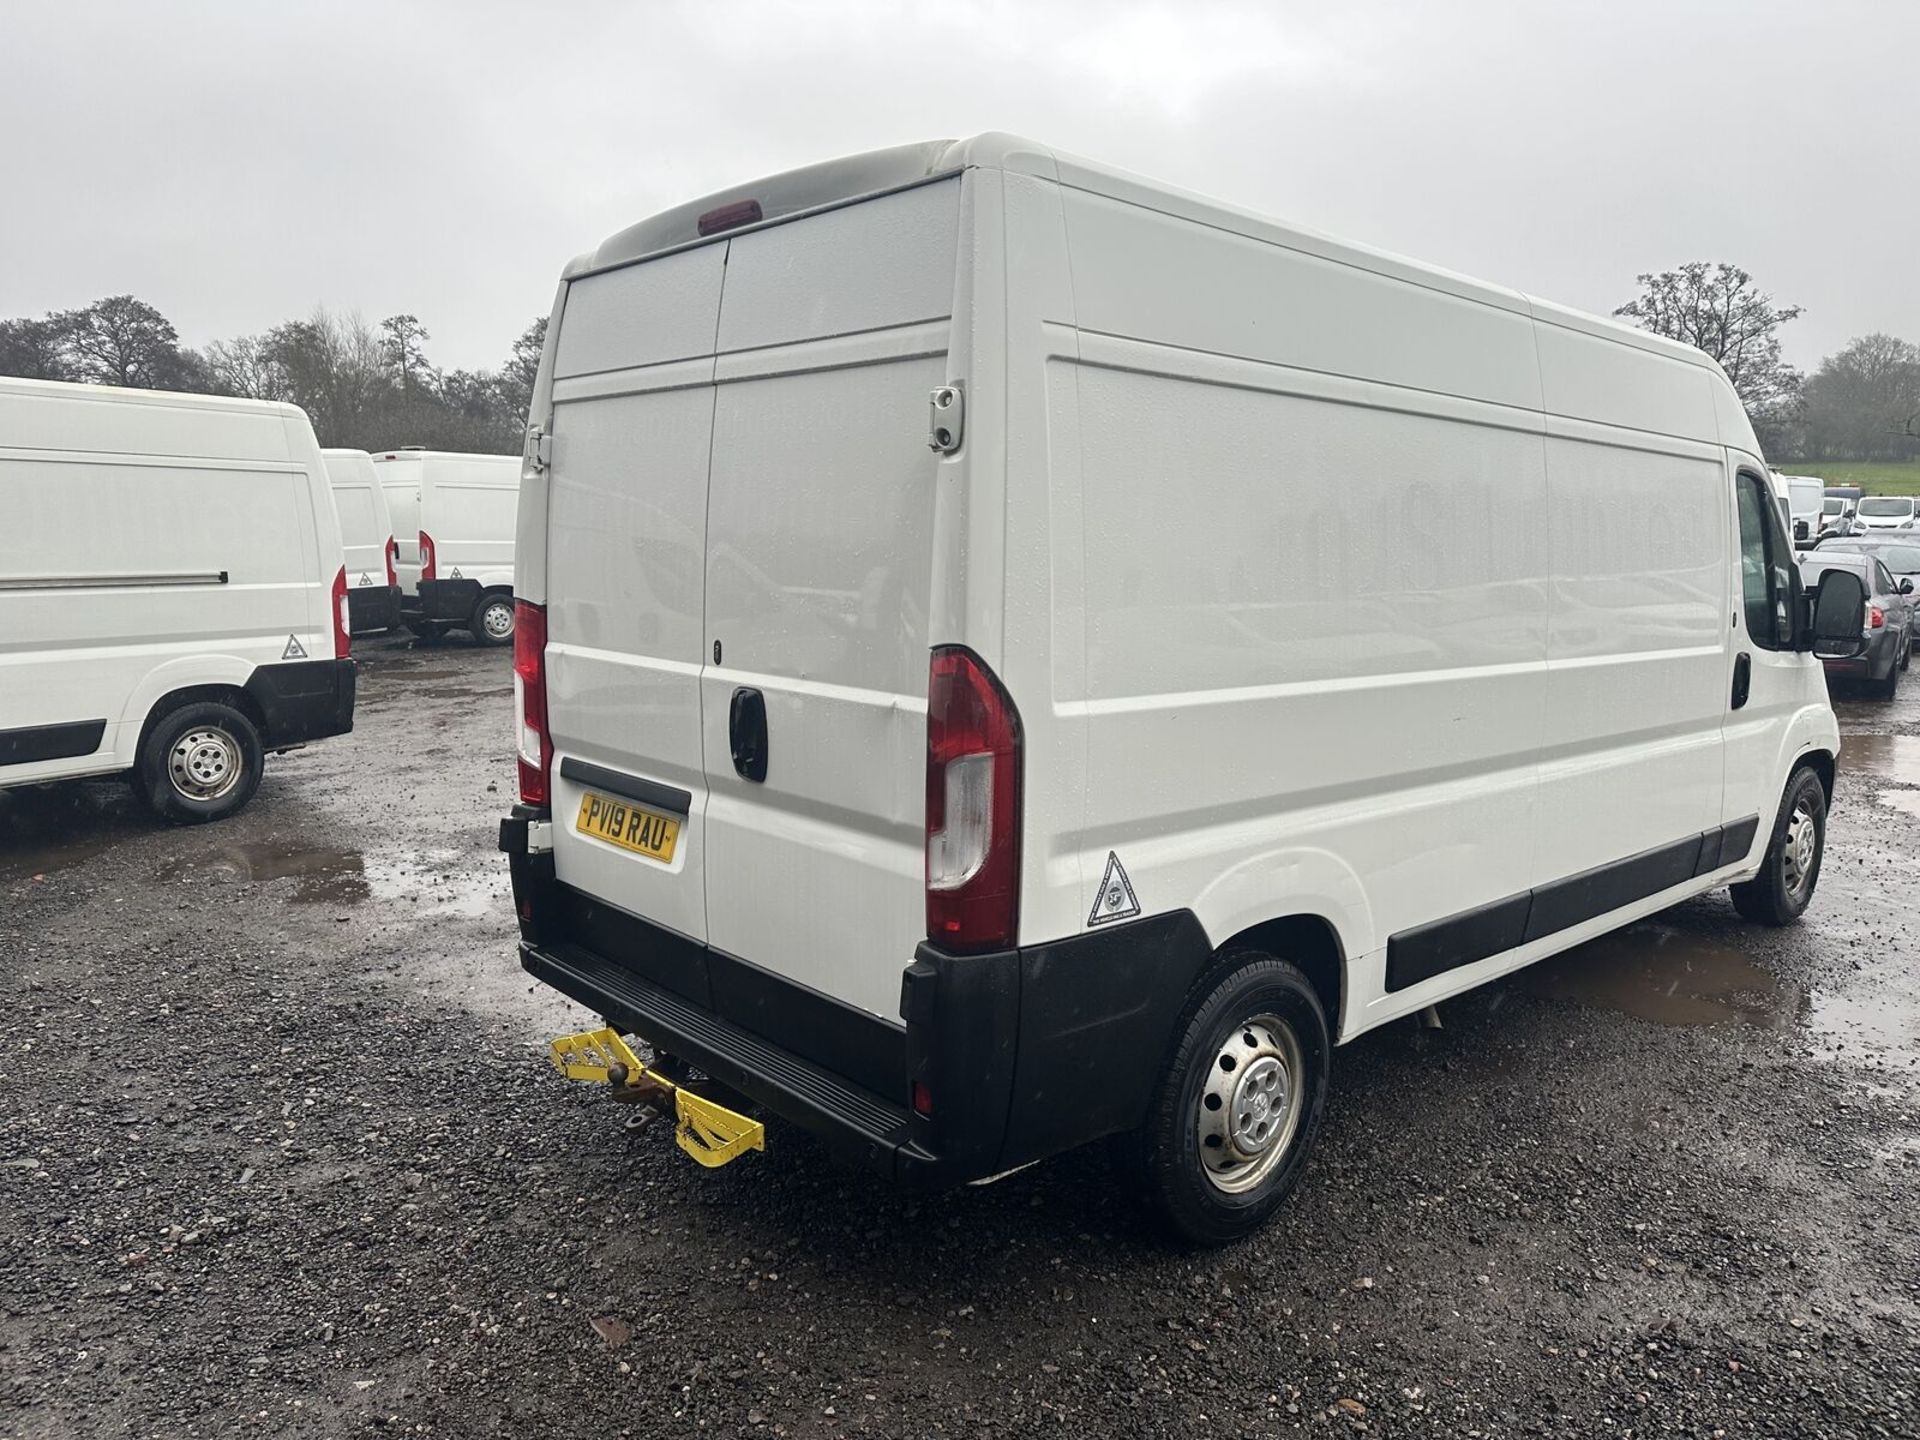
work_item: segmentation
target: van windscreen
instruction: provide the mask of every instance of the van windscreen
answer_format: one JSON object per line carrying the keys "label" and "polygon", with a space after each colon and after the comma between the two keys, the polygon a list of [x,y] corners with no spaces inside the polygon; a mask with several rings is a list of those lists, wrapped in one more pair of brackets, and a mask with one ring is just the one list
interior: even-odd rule
{"label": "van windscreen", "polygon": [[1910,497],[1867,497],[1860,502],[1858,512],[1861,516],[1884,518],[1910,516],[1914,510],[1914,500]]}

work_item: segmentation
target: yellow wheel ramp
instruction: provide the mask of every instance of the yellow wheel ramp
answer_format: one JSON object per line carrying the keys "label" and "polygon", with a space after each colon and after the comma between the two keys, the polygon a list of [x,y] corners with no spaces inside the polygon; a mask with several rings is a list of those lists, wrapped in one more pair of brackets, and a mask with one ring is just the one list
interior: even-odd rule
{"label": "yellow wheel ramp", "polygon": [[550,1044],[553,1064],[568,1080],[608,1084],[616,1100],[651,1104],[664,1111],[670,1099],[676,1119],[675,1141],[681,1149],[702,1166],[715,1169],[751,1150],[765,1151],[764,1125],[680,1086],[646,1067],[617,1031],[608,1027],[559,1037]]}

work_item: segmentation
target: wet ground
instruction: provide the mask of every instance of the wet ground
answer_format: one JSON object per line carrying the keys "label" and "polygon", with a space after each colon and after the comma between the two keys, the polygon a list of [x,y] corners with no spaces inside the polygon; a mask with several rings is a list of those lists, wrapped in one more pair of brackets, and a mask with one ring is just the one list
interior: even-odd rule
{"label": "wet ground", "polygon": [[1774,933],[1740,924],[1723,895],[1709,896],[1448,1004],[1442,1031],[1394,1025],[1338,1052],[1332,1110],[1300,1190],[1265,1233],[1227,1252],[1190,1254],[1162,1246],[1100,1150],[1065,1157],[986,1188],[915,1202],[827,1164],[806,1138],[776,1127],[767,1153],[711,1174],[543,1061],[544,1039],[585,1019],[520,974],[495,828],[512,788],[508,657],[451,640],[431,647],[365,640],[356,733],[273,761],[254,805],[235,821],[196,830],[159,826],[107,781],[0,797],[0,1163],[0,1437],[271,1435],[1213,1435],[1916,1436],[1920,1425],[1920,684],[1893,706],[1845,702],[1847,745],[1819,899],[1802,926]]}

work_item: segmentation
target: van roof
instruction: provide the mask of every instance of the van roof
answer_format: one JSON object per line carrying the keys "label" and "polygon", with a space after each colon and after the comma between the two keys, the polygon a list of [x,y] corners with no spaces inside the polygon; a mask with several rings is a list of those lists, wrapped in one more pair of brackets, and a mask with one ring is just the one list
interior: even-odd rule
{"label": "van roof", "polygon": [[[1388,252],[1342,240],[1002,132],[986,132],[966,139],[927,141],[856,154],[760,178],[683,203],[618,232],[565,267],[563,280],[629,264],[669,251],[714,242],[744,229],[765,227],[975,167],[1042,176],[1065,186],[1135,204],[1423,287],[1531,316],[1536,320],[1633,346],[1723,374],[1717,363],[1698,349],[1624,324]],[[759,219],[701,235],[698,222],[711,211],[749,201],[758,203]]]}
{"label": "van roof", "polygon": [[475,460],[512,462],[517,465],[522,461],[519,455],[474,452],[452,452],[428,450],[413,446],[404,446],[385,449],[369,453],[371,459],[377,462],[400,460],[453,459],[467,461]]}
{"label": "van roof", "polygon": [[37,395],[72,400],[170,407],[306,418],[304,411],[290,402],[260,400],[182,391],[168,391],[0,376],[0,390],[29,397]]}

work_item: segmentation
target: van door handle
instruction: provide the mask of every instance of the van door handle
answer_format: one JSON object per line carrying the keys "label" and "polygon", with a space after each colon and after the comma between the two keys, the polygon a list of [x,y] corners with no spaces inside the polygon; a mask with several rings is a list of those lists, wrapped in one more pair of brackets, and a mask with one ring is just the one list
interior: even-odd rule
{"label": "van door handle", "polygon": [[737,773],[749,781],[765,782],[768,763],[768,736],[764,695],[757,689],[742,686],[733,693],[730,709],[730,743],[733,762]]}
{"label": "van door handle", "polygon": [[1751,672],[1751,661],[1749,653],[1741,652],[1736,657],[1733,673],[1731,709],[1738,710],[1746,704],[1750,695]]}

